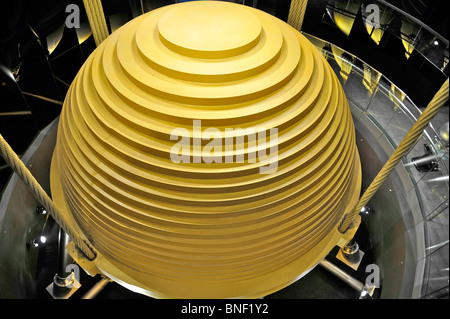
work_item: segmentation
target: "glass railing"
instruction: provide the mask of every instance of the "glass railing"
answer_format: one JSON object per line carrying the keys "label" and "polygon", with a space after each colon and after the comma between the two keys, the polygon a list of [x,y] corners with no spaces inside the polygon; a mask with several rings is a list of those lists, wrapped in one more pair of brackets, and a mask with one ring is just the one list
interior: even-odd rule
{"label": "glass railing", "polygon": [[[449,52],[448,50],[449,44],[448,40],[412,14],[405,11],[387,1],[381,0],[376,0],[375,2],[379,8],[381,16],[380,19],[385,22],[384,27],[386,31],[395,36],[401,40],[405,49],[405,55],[409,58],[413,53],[417,52],[437,68],[448,75],[448,70],[446,67],[449,61]],[[408,5],[405,2],[403,9],[407,9]],[[365,20],[366,25],[370,24]],[[383,16],[387,16],[384,20]],[[423,10],[427,9],[424,6]],[[368,12],[366,10],[361,12]]]}
{"label": "glass railing", "polygon": [[[399,165],[403,165],[410,179],[408,186],[406,198],[417,198],[416,203],[411,202],[407,204],[418,206],[411,208],[420,211],[420,216],[414,218],[413,228],[423,230],[425,247],[420,246],[416,262],[422,266],[418,279],[420,288],[410,297],[417,298],[433,298],[448,295],[449,280],[449,188],[448,169],[449,161],[448,138],[443,137],[436,132],[448,119],[447,115],[434,118],[432,122],[428,125],[410,153],[404,157]],[[305,33],[303,34],[319,49],[337,74],[351,105],[358,108],[357,116],[365,116],[377,127],[371,133],[379,142],[383,139],[389,141],[393,151],[413,125],[421,112],[411,100],[394,84],[382,74],[355,56],[328,42]]]}
{"label": "glass railing", "polygon": [[[398,38],[404,47],[406,59],[418,54],[443,73],[448,75],[448,70],[447,65],[449,61],[449,43],[447,39],[421,21],[409,12],[408,7],[412,5],[407,3],[402,3],[402,9],[387,1],[381,0],[374,0],[366,4],[362,1],[356,0],[328,0],[326,6],[326,11],[331,19],[340,30],[348,36],[354,26],[363,26],[366,30],[368,35],[377,45],[380,44],[382,38],[391,35]],[[363,23],[355,23],[355,20],[361,17]],[[378,18],[374,21],[374,9]],[[420,10],[426,10],[427,6]]]}

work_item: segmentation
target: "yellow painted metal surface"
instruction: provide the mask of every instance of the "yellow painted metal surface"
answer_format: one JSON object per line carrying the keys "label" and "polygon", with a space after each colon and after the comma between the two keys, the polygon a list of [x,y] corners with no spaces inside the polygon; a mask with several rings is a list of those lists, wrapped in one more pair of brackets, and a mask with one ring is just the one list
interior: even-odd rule
{"label": "yellow painted metal surface", "polygon": [[[213,298],[260,297],[285,287],[314,266],[335,246],[350,239],[336,230],[344,215],[356,204],[360,191],[361,174],[353,123],[347,101],[337,78],[323,57],[305,37],[285,23],[259,10],[227,2],[198,1],[166,6],[136,18],[111,34],[88,58],[71,85],[62,110],[51,171],[52,197],[66,217],[100,254],[94,262],[100,272],[126,286],[157,298]],[[270,129],[277,129],[275,170],[263,174],[260,169],[268,162],[248,159],[259,150],[272,155]],[[170,155],[175,143],[184,136],[190,143],[190,162],[174,162]],[[267,130],[267,139],[256,139],[257,145],[237,138],[250,128]],[[204,151],[211,141],[211,127],[220,143],[219,155]],[[231,129],[233,144],[230,148],[223,133]],[[176,140],[170,138],[175,129],[179,133]],[[235,161],[243,153],[245,161]],[[226,156],[235,160],[227,163]]]}

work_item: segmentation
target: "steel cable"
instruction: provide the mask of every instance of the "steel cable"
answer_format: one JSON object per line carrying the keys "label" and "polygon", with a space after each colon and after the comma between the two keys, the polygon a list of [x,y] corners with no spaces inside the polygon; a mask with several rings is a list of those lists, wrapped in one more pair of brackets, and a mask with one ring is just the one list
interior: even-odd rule
{"label": "steel cable", "polygon": [[86,256],[90,260],[94,260],[97,254],[94,248],[86,241],[77,234],[73,227],[65,222],[55,204],[47,194],[24,164],[0,133],[0,155],[4,158],[6,162],[28,187],[33,194],[46,209],[64,231],[65,231],[78,247]]}

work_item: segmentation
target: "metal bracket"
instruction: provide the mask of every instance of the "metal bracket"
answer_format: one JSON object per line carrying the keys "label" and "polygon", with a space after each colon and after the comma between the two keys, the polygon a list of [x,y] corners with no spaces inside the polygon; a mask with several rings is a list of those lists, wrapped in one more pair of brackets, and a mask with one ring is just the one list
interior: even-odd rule
{"label": "metal bracket", "polygon": [[357,215],[349,226],[345,233],[343,233],[341,239],[338,241],[337,246],[341,247],[341,248],[346,246],[354,236],[359,227],[361,223],[361,216]]}
{"label": "metal bracket", "polygon": [[96,275],[100,272],[96,265],[95,260],[89,260],[77,247],[76,245],[72,240],[66,247],[68,253],[74,260],[88,275],[92,276],[92,277]]}

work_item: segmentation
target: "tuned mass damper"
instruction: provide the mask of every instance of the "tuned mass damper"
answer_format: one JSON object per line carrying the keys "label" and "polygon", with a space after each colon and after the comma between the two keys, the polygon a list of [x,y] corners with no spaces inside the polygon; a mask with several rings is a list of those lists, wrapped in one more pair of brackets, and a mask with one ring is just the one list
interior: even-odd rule
{"label": "tuned mass damper", "polygon": [[97,266],[105,275],[127,286],[132,286],[149,295],[162,298],[211,298],[260,297],[285,287],[315,265],[335,246],[342,236],[337,229],[344,215],[355,205],[360,191],[361,173],[352,118],[342,87],[329,65],[309,41],[289,25],[257,9],[226,2],[198,1],[166,6],[134,19],[110,35],[87,59],[69,89],[60,118],[57,143],[52,160],[51,185],[53,198],[68,221],[98,250]]}

